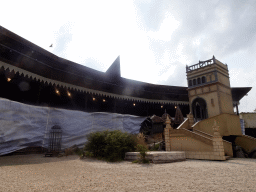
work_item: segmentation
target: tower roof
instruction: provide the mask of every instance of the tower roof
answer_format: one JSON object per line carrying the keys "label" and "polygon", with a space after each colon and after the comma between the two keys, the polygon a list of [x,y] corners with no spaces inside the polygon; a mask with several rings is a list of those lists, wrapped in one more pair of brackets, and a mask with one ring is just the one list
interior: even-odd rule
{"label": "tower roof", "polygon": [[121,75],[120,70],[120,57],[119,55],[116,59],[108,69],[106,72],[106,75],[110,77],[111,78],[120,78]]}

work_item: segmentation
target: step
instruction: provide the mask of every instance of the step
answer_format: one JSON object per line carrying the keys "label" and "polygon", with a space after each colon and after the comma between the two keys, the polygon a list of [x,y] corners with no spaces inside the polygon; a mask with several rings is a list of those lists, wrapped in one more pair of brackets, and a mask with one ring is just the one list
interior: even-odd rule
{"label": "step", "polygon": [[[186,159],[185,152],[181,151],[149,151],[151,152],[146,152],[146,158],[150,160],[153,163],[168,163],[180,161],[185,161]],[[126,153],[125,154],[125,160],[132,161],[137,160],[139,155],[139,152],[128,152]]]}

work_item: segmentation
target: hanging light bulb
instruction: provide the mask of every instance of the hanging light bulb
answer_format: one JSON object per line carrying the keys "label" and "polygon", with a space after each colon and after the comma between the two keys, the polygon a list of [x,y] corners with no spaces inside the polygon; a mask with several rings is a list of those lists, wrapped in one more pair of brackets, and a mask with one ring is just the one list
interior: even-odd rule
{"label": "hanging light bulb", "polygon": [[67,92],[68,96],[71,97],[71,93],[69,92]]}
{"label": "hanging light bulb", "polygon": [[59,90],[56,89],[56,94],[60,95],[58,94],[60,94]]}
{"label": "hanging light bulb", "polygon": [[133,107],[134,106],[137,104],[133,103]]}
{"label": "hanging light bulb", "polygon": [[93,97],[93,101],[95,101],[97,99]]}
{"label": "hanging light bulb", "polygon": [[7,81],[10,82],[11,80],[11,78],[7,78]]}
{"label": "hanging light bulb", "polygon": [[161,108],[163,108],[163,105],[161,105]]}
{"label": "hanging light bulb", "polygon": [[104,102],[107,100],[103,99],[103,103]]}

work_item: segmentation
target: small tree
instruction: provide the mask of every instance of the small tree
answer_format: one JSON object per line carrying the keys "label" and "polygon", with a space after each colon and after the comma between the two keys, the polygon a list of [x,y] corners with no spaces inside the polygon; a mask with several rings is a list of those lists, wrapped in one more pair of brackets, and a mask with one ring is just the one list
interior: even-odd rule
{"label": "small tree", "polygon": [[133,162],[137,163],[135,162],[144,163],[149,163],[149,161],[150,160],[146,159],[146,152],[149,151],[146,147],[140,144],[139,144],[136,146],[136,150],[141,154],[137,155],[139,156],[139,160]]}

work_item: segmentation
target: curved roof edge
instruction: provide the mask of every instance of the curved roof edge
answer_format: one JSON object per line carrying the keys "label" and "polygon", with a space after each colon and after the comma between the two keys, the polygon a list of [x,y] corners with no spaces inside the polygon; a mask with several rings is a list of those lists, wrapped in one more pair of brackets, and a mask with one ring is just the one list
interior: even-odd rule
{"label": "curved roof edge", "polygon": [[[159,85],[141,82],[120,77],[120,58],[118,57],[109,68],[106,73],[95,70],[90,68],[67,60],[59,57],[30,42],[8,30],[0,26],[0,49],[1,53],[0,58],[0,66],[7,70],[14,71],[37,80],[48,83],[53,85],[76,90],[118,98],[149,102],[162,103],[177,103],[188,104],[188,96],[187,87]],[[249,92],[251,88],[232,88],[232,94],[234,102],[239,102],[240,99]],[[113,73],[116,78],[111,78]]]}

